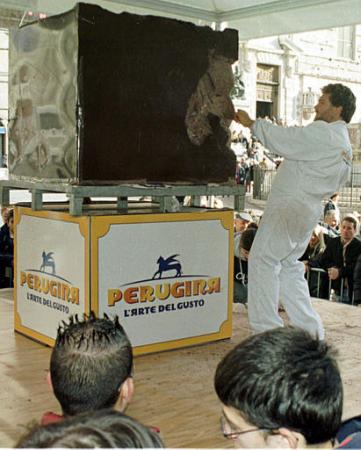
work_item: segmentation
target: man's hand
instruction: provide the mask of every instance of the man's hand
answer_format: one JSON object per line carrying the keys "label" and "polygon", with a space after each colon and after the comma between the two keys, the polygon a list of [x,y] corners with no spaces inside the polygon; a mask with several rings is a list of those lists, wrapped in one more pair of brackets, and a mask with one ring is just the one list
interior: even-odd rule
{"label": "man's hand", "polygon": [[328,275],[330,280],[335,280],[339,278],[339,269],[334,267],[332,267],[328,269]]}
{"label": "man's hand", "polygon": [[309,265],[308,261],[302,261],[304,265],[304,272],[307,273],[309,272]]}
{"label": "man's hand", "polygon": [[250,118],[247,112],[243,110],[237,110],[236,114],[235,115],[234,120],[244,126],[249,128],[253,125],[254,121],[255,120],[250,119]]}

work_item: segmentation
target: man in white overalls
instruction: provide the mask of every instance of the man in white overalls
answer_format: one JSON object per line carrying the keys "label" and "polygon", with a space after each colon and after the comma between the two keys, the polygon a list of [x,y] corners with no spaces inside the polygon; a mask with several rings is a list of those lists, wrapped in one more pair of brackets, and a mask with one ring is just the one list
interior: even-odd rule
{"label": "man in white overalls", "polygon": [[322,89],[322,94],[315,108],[316,115],[313,123],[304,127],[281,127],[262,119],[252,120],[245,111],[238,111],[234,120],[251,129],[252,133],[262,142],[265,147],[278,155],[283,156],[284,160],[278,170],[249,258],[248,309],[251,328],[256,333],[284,325],[278,313],[279,300],[281,300],[292,325],[303,328],[321,339],[325,338],[321,319],[312,307],[307,282],[304,277],[304,265],[298,259],[306,248],[314,228],[322,214],[321,200],[339,190],[349,177],[351,168],[352,151],[346,124],[350,122],[356,106],[355,97],[349,88],[340,84],[329,84]]}

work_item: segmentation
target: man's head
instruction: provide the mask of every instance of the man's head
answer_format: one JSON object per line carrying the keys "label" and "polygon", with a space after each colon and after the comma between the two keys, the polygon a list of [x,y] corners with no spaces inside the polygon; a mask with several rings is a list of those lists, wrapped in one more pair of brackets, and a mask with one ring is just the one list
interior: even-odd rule
{"label": "man's head", "polygon": [[7,207],[1,207],[1,213],[2,219],[4,224],[6,224],[8,220],[9,210],[9,208]]}
{"label": "man's head", "polygon": [[119,408],[124,410],[133,393],[133,385],[131,377],[133,358],[131,344],[117,317],[111,321],[105,314],[103,319],[97,319],[92,312],[90,317],[83,320],[78,320],[77,316],[71,317],[69,323],[59,327],[55,344],[51,357],[50,366],[51,384],[55,395],[61,405],[64,415],[73,415],[83,412],[93,411],[105,408],[115,407],[119,401]]}
{"label": "man's head", "polygon": [[241,259],[248,261],[250,251],[257,231],[257,228],[248,228],[242,233],[239,244],[240,250],[239,252]]}
{"label": "man's head", "polygon": [[315,115],[315,120],[322,120],[330,123],[339,120],[343,120],[347,123],[350,122],[356,108],[356,98],[349,88],[339,83],[335,84],[330,84],[322,88],[322,94],[317,105],[315,107],[316,117]]}
{"label": "man's head", "polygon": [[14,233],[14,209],[10,209],[12,210],[9,210],[8,215],[7,222],[9,229],[11,233]]}
{"label": "man's head", "polygon": [[67,418],[59,422],[45,426],[37,425],[23,436],[16,445],[16,448],[119,448],[165,448],[159,434],[132,418],[114,410],[106,409],[105,410],[97,411],[78,415],[74,417]]}
{"label": "man's head", "polygon": [[322,251],[324,250],[325,246],[323,233],[323,229],[324,228],[317,224],[313,231],[309,242],[309,246],[312,248],[319,246]]}
{"label": "man's head", "polygon": [[319,444],[327,442],[335,436],[341,422],[343,394],[340,373],[332,352],[326,343],[313,338],[306,331],[290,328],[277,328],[248,338],[230,351],[218,365],[215,376],[215,389],[223,405],[223,432],[235,440],[238,447],[281,447],[297,442],[302,446]]}
{"label": "man's head", "polygon": [[350,216],[345,216],[341,222],[340,229],[341,240],[345,243],[347,243],[351,241],[355,236],[357,232],[358,224],[356,217],[349,215]]}
{"label": "man's head", "polygon": [[332,195],[331,195],[330,199],[335,203],[337,203],[339,199],[340,195],[340,193],[338,192],[336,192]]}
{"label": "man's head", "polygon": [[329,225],[332,228],[336,228],[338,224],[338,219],[336,210],[329,210],[325,212],[324,220],[325,224]]}
{"label": "man's head", "polygon": [[247,229],[248,225],[252,222],[252,217],[249,213],[245,212],[237,212],[235,213],[234,214],[234,231],[237,232],[242,232]]}

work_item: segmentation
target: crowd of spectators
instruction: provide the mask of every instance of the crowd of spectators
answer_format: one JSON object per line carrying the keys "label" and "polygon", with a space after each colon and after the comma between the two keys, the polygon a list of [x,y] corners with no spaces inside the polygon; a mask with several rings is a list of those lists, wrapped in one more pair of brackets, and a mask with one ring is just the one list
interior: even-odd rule
{"label": "crowd of spectators", "polygon": [[324,220],[315,229],[305,253],[300,259],[305,265],[305,270],[309,285],[311,295],[326,299],[330,299],[349,304],[357,305],[361,304],[361,237],[359,233],[359,222],[356,216],[352,214],[347,214],[342,218],[340,222],[337,222],[337,212],[329,210],[326,206]]}
{"label": "crowd of spectators", "polygon": [[253,136],[245,136],[245,131],[241,131],[239,132],[233,131],[231,137],[231,146],[235,153],[237,158],[237,163],[235,177],[236,184],[244,185],[247,193],[252,193],[256,167],[259,167],[263,172],[270,170],[277,169],[283,158],[279,158],[272,155],[265,149],[257,138]]}
{"label": "crowd of spectators", "polygon": [[[323,218],[314,229],[308,245],[300,260],[305,264],[305,275],[307,279],[311,296],[351,304],[356,306],[361,305],[361,238],[359,221],[355,214],[347,213],[340,219],[341,215],[338,205],[339,193],[335,193],[325,204]],[[246,210],[234,213],[234,303],[247,303],[246,289],[247,283],[247,265],[248,253],[245,258],[242,246],[242,235],[249,227],[257,228],[259,218],[252,217]],[[250,250],[249,240],[247,238],[247,251]]]}
{"label": "crowd of spectators", "polygon": [[[343,393],[342,382],[334,350],[325,342],[313,337],[306,331],[295,328],[282,327],[251,336],[240,343],[224,356],[217,366],[214,379],[214,387],[220,401],[221,417],[221,431],[224,437],[233,441],[237,448],[313,448],[317,447],[356,448],[360,443],[361,422],[359,415],[342,424]],[[161,431],[153,426],[145,425],[126,414],[126,409],[133,396],[133,351],[129,340],[117,317],[110,319],[107,315],[99,319],[92,313],[83,319],[71,317],[58,330],[55,346],[51,353],[49,382],[61,408],[61,414],[45,413],[40,423],[27,430],[17,443],[15,448],[165,448]]]}

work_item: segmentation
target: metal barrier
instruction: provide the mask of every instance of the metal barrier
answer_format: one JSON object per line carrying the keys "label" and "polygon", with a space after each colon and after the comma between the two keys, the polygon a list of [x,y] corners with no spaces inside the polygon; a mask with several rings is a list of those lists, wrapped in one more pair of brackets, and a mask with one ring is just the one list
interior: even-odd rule
{"label": "metal barrier", "polygon": [[[328,284],[328,300],[333,301],[341,301],[347,291],[345,289],[345,279],[341,277],[340,294],[339,296],[333,292],[332,287],[332,280],[329,279]],[[312,273],[317,273],[317,294],[316,298],[320,298],[321,278],[322,274],[328,274],[325,270],[321,268],[309,268],[307,275],[307,280],[311,295],[311,289],[310,282]],[[352,299],[350,304],[354,306],[354,294],[352,294]],[[349,304],[349,302],[346,303]],[[342,302],[345,303],[347,302]]]}
{"label": "metal barrier", "polygon": [[[309,268],[309,269],[307,272],[307,280],[309,287],[310,293],[311,295],[311,285],[310,287],[311,275],[313,273],[317,273],[317,291],[316,289],[317,294],[316,298],[320,298],[319,295],[320,295],[321,279],[321,274],[324,273],[326,274],[326,271],[324,269],[320,268]],[[330,279],[329,288],[329,299],[330,297],[331,285],[331,281]]]}
{"label": "metal barrier", "polygon": [[273,180],[276,175],[276,170],[264,170],[258,166],[254,166],[254,175],[253,194],[253,198],[260,200],[267,200],[272,184]]}

